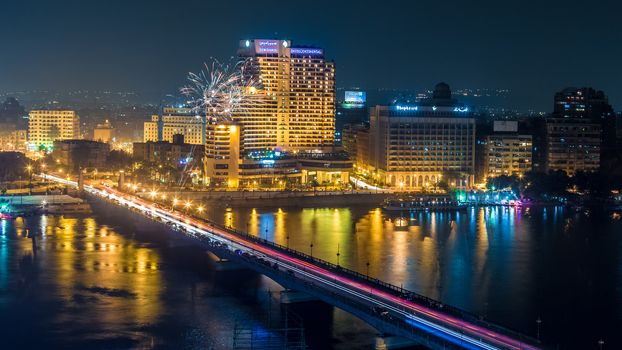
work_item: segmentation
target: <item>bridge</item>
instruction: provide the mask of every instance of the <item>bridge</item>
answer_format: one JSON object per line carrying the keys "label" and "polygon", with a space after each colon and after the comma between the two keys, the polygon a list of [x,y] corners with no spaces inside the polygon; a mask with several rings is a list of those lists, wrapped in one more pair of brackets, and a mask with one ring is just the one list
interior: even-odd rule
{"label": "bridge", "polygon": [[[527,350],[543,349],[538,341],[486,321],[475,315],[379,280],[248,234],[194,217],[103,185],[86,185],[45,173],[46,179],[82,189],[91,202],[105,205],[114,210],[128,211],[132,214],[204,246],[218,256],[233,261],[267,276],[286,288],[303,293],[342,309],[365,321],[383,334],[404,338],[431,349],[478,349],[494,350],[498,349]],[[380,343],[377,348],[385,347]]]}

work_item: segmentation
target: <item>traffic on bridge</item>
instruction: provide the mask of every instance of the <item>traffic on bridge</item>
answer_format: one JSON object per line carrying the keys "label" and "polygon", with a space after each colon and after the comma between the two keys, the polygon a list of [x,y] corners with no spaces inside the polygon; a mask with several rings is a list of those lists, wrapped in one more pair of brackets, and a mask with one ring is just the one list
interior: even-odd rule
{"label": "traffic on bridge", "polygon": [[[252,240],[234,231],[137,197],[104,185],[84,185],[84,191],[88,194],[138,212],[156,221],[162,222],[176,231],[186,235],[217,246],[253,263],[285,271],[288,275],[316,288],[320,288],[327,293],[335,294],[364,306],[377,317],[397,321],[404,327],[410,327],[413,332],[422,333],[444,340],[455,348],[474,349],[518,349],[531,350],[540,349],[535,343],[523,336],[519,338],[500,331],[500,327],[486,326],[481,323],[469,321],[430,306],[410,300],[373,283],[368,283],[337,269],[333,269],[321,264],[316,264],[262,242],[257,239]],[[77,187],[77,182],[45,173],[45,178],[70,186]]]}

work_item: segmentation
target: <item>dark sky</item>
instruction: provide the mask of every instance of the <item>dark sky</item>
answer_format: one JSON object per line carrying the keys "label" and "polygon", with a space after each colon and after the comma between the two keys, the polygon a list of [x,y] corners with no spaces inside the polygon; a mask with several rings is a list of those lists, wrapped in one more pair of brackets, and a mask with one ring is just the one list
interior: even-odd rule
{"label": "dark sky", "polygon": [[238,40],[248,38],[288,38],[299,44],[310,44],[324,47],[328,57],[336,61],[339,87],[419,89],[432,86],[439,81],[445,81],[455,88],[510,88],[518,104],[544,110],[552,110],[552,93],[566,86],[591,86],[606,91],[615,107],[622,108],[622,1],[547,1],[415,1],[363,1],[316,0],[296,1],[211,1],[207,0],[147,1],[66,1],[1,0],[0,8],[0,92],[30,89],[91,89],[134,90],[145,93],[157,94],[173,91],[182,84],[188,71],[197,71],[210,56],[225,58],[235,54]]}

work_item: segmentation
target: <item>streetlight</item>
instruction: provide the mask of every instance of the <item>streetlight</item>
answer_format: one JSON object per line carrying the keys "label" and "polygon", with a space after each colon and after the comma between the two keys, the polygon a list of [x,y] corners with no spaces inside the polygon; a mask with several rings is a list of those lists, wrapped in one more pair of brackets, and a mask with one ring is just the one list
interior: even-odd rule
{"label": "streetlight", "polygon": [[601,339],[598,341],[599,347],[599,349],[602,350],[603,348],[604,343],[605,343],[603,339]]}
{"label": "streetlight", "polygon": [[370,263],[369,260],[366,264],[366,273],[368,280],[369,278],[369,271]]}
{"label": "streetlight", "polygon": [[204,211],[204,207],[203,206],[199,206],[197,209],[198,212],[201,213]]}
{"label": "streetlight", "polygon": [[337,266],[340,266],[340,246],[338,242],[336,257],[337,255]]}
{"label": "streetlight", "polygon": [[313,245],[314,247],[313,243],[310,243],[310,255],[312,259],[313,257]]}
{"label": "streetlight", "polygon": [[539,342],[540,338],[540,326],[542,322],[541,318],[539,316],[536,321],[537,325],[537,339]]}

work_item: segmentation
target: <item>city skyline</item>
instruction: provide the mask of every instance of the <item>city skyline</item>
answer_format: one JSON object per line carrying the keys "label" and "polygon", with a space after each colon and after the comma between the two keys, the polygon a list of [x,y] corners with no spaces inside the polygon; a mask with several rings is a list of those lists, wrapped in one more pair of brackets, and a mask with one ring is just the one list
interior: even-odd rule
{"label": "city skyline", "polygon": [[[618,48],[610,44],[620,41],[620,31],[615,30],[615,13],[620,13],[620,3],[602,2],[599,7],[586,7],[577,2],[548,2],[544,4],[503,5],[490,2],[477,7],[459,3],[429,4],[356,4],[345,2],[332,6],[327,3],[316,3],[317,9],[330,8],[316,16],[297,14],[287,3],[275,2],[268,6],[244,1],[241,7],[226,3],[196,3],[172,4],[160,1],[125,5],[115,2],[100,5],[80,5],[65,1],[53,2],[10,2],[1,16],[0,26],[6,31],[18,27],[3,45],[12,53],[0,58],[0,90],[130,90],[154,96],[174,91],[183,84],[186,72],[198,70],[210,57],[225,58],[232,56],[238,41],[255,38],[276,38],[324,47],[337,64],[337,88],[357,86],[366,89],[423,89],[444,80],[454,87],[504,89],[513,91],[507,106],[550,111],[550,94],[569,86],[592,86],[607,93],[614,108],[622,105],[622,93],[616,83],[622,78],[622,72],[617,67]],[[571,25],[571,18],[581,18],[581,26]],[[22,26],[23,23],[51,23],[47,25]],[[605,48],[610,54],[602,55]]]}

